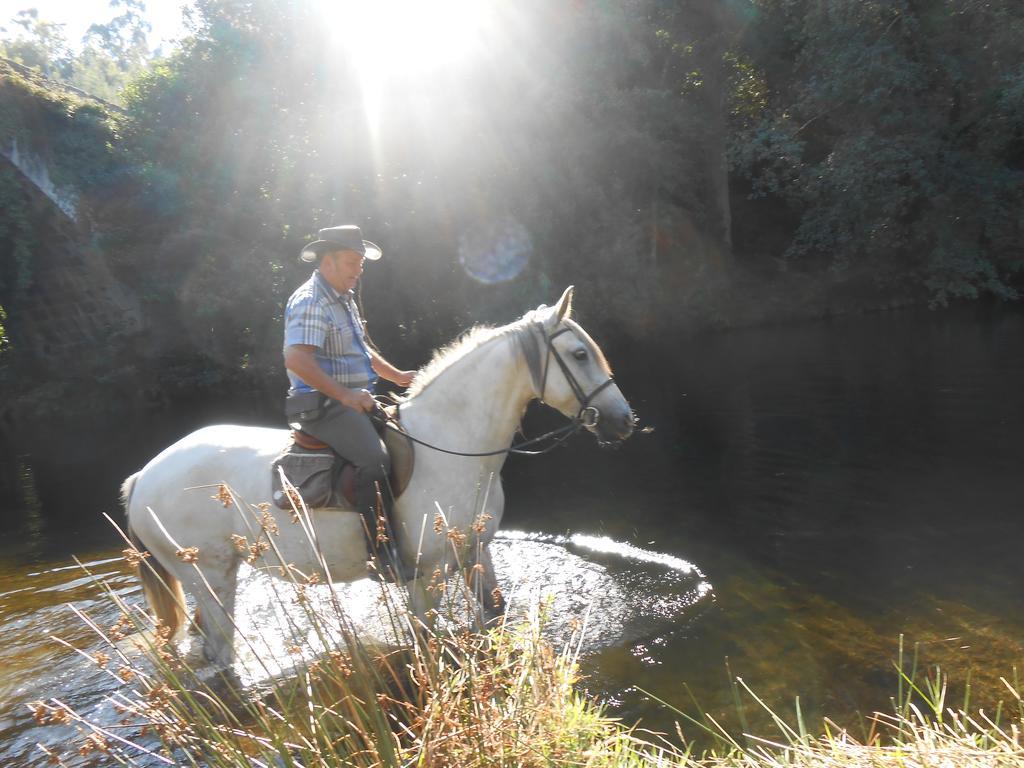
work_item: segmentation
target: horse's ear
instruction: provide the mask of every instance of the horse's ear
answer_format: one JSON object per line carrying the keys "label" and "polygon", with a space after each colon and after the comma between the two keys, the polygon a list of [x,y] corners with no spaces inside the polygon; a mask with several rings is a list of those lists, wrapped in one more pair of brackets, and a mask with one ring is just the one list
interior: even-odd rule
{"label": "horse's ear", "polygon": [[569,286],[563,293],[556,305],[552,307],[542,304],[532,311],[526,314],[542,324],[552,327],[565,318],[571,317],[572,309],[572,301],[574,290],[574,286]]}
{"label": "horse's ear", "polygon": [[572,309],[572,301],[574,290],[574,286],[570,285],[565,290],[555,308],[556,312],[556,323],[565,318],[571,317]]}

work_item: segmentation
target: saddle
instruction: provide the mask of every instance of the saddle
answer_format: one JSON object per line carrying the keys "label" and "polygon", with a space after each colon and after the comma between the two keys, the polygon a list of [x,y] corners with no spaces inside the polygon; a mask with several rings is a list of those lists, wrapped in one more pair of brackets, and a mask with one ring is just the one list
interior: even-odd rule
{"label": "saddle", "polygon": [[[281,472],[298,491],[309,508],[354,506],[354,466],[323,443],[307,433],[293,429],[291,433],[292,442],[272,463],[272,497],[276,506],[285,510],[291,509],[291,503],[281,481]],[[388,477],[391,493],[395,499],[399,498],[408,486],[414,467],[414,445],[399,422],[394,419],[396,407],[390,406],[384,409],[390,420],[378,428],[391,460],[391,470]]]}

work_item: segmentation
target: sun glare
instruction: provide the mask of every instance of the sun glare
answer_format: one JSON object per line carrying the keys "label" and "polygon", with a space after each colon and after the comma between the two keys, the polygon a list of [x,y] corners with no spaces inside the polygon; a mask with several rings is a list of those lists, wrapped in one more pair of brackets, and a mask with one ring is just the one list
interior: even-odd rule
{"label": "sun glare", "polygon": [[320,0],[325,22],[337,28],[339,46],[343,46],[359,68],[383,78],[405,78],[462,61],[479,45],[484,3],[478,0]]}
{"label": "sun glare", "polygon": [[471,66],[478,53],[486,49],[487,24],[494,21],[494,4],[485,0],[318,0],[321,15],[337,45],[336,56],[351,63],[358,77],[362,94],[364,115],[375,153],[379,151],[382,122],[389,98],[406,103],[423,95],[450,89]]}

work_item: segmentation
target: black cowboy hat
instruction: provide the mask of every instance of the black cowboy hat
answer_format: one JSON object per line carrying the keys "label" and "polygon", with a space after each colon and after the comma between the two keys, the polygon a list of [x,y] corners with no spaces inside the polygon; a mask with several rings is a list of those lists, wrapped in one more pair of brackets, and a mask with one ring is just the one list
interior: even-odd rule
{"label": "black cowboy hat", "polygon": [[300,253],[300,260],[311,263],[326,253],[342,250],[350,250],[358,253],[370,260],[378,260],[382,254],[381,248],[372,242],[362,239],[360,227],[353,225],[343,225],[320,229],[318,233],[318,239],[307,244]]}

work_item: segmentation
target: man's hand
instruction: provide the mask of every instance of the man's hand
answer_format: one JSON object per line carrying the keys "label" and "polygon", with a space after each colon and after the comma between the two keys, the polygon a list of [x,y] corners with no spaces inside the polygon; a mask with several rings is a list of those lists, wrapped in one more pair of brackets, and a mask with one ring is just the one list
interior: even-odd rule
{"label": "man's hand", "polygon": [[400,370],[387,361],[378,353],[374,350],[370,350],[371,362],[374,371],[381,377],[401,387],[408,387],[417,373],[415,370]]}
{"label": "man's hand", "polygon": [[337,398],[341,404],[358,411],[365,413],[373,411],[376,406],[376,402],[372,396],[367,390],[363,389],[354,390],[350,389],[346,389],[341,397]]}
{"label": "man's hand", "polygon": [[408,387],[417,373],[417,370],[412,370],[400,371],[396,370],[390,380],[395,384],[401,387]]}

